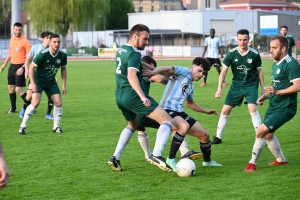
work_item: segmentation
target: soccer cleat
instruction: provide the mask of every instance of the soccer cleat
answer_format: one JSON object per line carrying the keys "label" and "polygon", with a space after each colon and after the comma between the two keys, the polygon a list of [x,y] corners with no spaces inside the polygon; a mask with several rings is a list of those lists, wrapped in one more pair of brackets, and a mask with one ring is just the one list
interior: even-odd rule
{"label": "soccer cleat", "polygon": [[223,87],[227,85],[226,84],[224,81],[222,84]]}
{"label": "soccer cleat", "polygon": [[203,161],[202,166],[206,166],[204,167],[209,166],[215,166],[220,167],[218,166],[223,166],[223,165],[216,162],[212,160],[209,162],[207,162]]}
{"label": "soccer cleat", "polygon": [[275,160],[269,163],[269,165],[287,165],[288,163],[288,161],[286,160],[282,162],[278,162],[275,158]]}
{"label": "soccer cleat", "polygon": [[19,134],[21,135],[25,135],[26,133],[26,127],[20,127],[19,130]]}
{"label": "soccer cleat", "polygon": [[166,161],[167,164],[171,167],[174,172],[176,172],[176,159],[175,158],[171,159],[168,157]]}
{"label": "soccer cleat", "polygon": [[218,138],[219,137],[214,137],[214,138],[211,142],[211,144],[221,144],[222,143],[222,139]]}
{"label": "soccer cleat", "polygon": [[206,83],[205,82],[201,84],[198,86],[204,87],[202,86],[206,86]]}
{"label": "soccer cleat", "polygon": [[6,113],[10,114],[15,113],[17,113],[17,110],[14,110],[14,111],[11,109],[9,109]]}
{"label": "soccer cleat", "polygon": [[112,170],[117,171],[122,171],[122,169],[121,165],[120,160],[118,160],[114,157],[116,156],[113,156],[109,159],[108,164],[109,165],[110,165],[112,169]]}
{"label": "soccer cleat", "polygon": [[23,108],[22,108],[19,115],[21,119],[22,118],[23,118],[25,113],[25,109]]}
{"label": "soccer cleat", "polygon": [[53,116],[50,114],[46,114],[45,117],[46,119],[53,120]]}
{"label": "soccer cleat", "polygon": [[155,165],[157,166],[164,171],[169,172],[173,171],[172,170],[172,168],[166,163],[164,158],[160,156],[155,156],[151,155],[148,159],[148,163],[153,164],[151,165]]}
{"label": "soccer cleat", "polygon": [[193,151],[189,151],[181,157],[181,159],[188,158],[192,160],[196,160],[200,159],[203,155],[202,153],[198,152],[196,152],[192,150]]}
{"label": "soccer cleat", "polygon": [[247,172],[253,172],[257,169],[255,164],[249,163],[248,163],[244,171]]}
{"label": "soccer cleat", "polygon": [[62,129],[59,127],[55,127],[57,128],[53,129],[53,132],[60,133],[64,133]]}

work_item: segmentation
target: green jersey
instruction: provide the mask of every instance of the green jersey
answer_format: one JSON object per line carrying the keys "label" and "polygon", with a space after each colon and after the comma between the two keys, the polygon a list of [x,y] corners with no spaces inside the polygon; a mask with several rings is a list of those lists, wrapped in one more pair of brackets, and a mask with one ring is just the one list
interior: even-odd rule
{"label": "green jersey", "polygon": [[[277,63],[275,62],[272,67],[271,79],[271,83],[273,87],[277,90],[285,89],[291,86],[293,81],[298,80],[300,79],[300,66],[298,62],[292,57],[288,55],[287,56],[283,58],[280,62]],[[291,104],[297,102],[297,93],[281,96],[280,95],[276,96],[271,95],[270,98],[270,108],[281,109],[279,110],[284,110]]]}
{"label": "green jersey", "polygon": [[288,41],[288,55],[291,56],[292,56],[292,54],[293,46],[296,45],[296,44],[293,37],[290,35],[286,35],[286,37]]}
{"label": "green jersey", "polygon": [[55,76],[60,67],[66,67],[67,63],[67,57],[66,53],[61,50],[58,51],[56,55],[52,55],[49,48],[42,50],[34,57],[33,63],[36,67],[34,76],[34,80],[37,82],[42,83],[50,83],[54,81],[55,81]]}
{"label": "green jersey", "polygon": [[231,68],[233,75],[232,84],[233,86],[242,87],[246,87],[253,86],[258,87],[259,81],[258,71],[257,69],[261,67],[262,62],[260,57],[259,52],[249,47],[248,46],[248,51],[243,55],[239,52],[238,47],[237,47],[230,50],[223,61],[223,66],[227,68],[231,66]]}
{"label": "green jersey", "polygon": [[123,44],[118,50],[116,56],[116,83],[117,89],[127,87],[131,87],[127,77],[128,73],[128,68],[132,68],[136,69],[137,73],[137,76],[141,86],[142,84],[142,70],[143,68],[141,60],[141,55],[140,51],[131,45],[127,44]]}
{"label": "green jersey", "polygon": [[143,91],[145,95],[149,95],[151,81],[150,80],[148,77],[143,77],[142,81],[142,85],[141,86]]}

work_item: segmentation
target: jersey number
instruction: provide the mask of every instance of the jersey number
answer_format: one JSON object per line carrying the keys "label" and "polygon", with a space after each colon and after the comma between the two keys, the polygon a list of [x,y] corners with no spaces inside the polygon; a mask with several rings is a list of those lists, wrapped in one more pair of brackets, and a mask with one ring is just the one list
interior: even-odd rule
{"label": "jersey number", "polygon": [[121,60],[119,56],[117,59],[117,61],[118,65],[116,69],[116,74],[121,74],[121,68],[120,70],[121,64]]}

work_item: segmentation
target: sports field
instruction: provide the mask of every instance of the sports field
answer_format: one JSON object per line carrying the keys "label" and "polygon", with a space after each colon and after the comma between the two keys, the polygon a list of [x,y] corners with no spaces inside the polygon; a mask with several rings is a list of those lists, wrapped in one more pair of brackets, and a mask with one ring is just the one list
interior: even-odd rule
{"label": "sports field", "polygon": [[[254,142],[254,130],[246,104],[233,109],[223,139],[223,144],[212,146],[212,159],[224,165],[223,167],[202,167],[202,159],[195,161],[197,169],[194,177],[186,178],[180,178],[174,173],[167,173],[152,165],[145,162],[143,152],[139,145],[136,133],[132,138],[121,158],[123,172],[115,172],[107,165],[107,161],[113,153],[121,131],[127,125],[116,105],[114,99],[115,83],[115,61],[68,61],[67,95],[63,97],[63,116],[61,127],[66,133],[62,134],[52,133],[53,122],[45,119],[47,97],[44,93],[42,101],[36,113],[28,123],[26,135],[21,137],[18,132],[21,121],[18,114],[4,114],[10,108],[9,97],[7,90],[7,69],[0,73],[0,99],[1,103],[0,114],[0,136],[6,155],[6,159],[11,175],[8,187],[0,191],[0,200],[67,199],[73,200],[96,199],[152,199],[212,200],[227,199],[241,200],[268,199],[299,199],[299,189],[300,177],[299,172],[300,160],[299,113],[289,122],[279,129],[276,134],[281,144],[282,149],[289,162],[288,166],[267,166],[274,158],[266,146],[258,163],[258,171],[251,173],[245,173],[244,169],[251,156],[252,147]],[[194,97],[196,102],[203,107],[216,110],[220,112],[227,92],[231,83],[231,70],[225,79],[227,84],[223,89],[223,95],[220,100],[213,98],[217,88],[218,75],[213,67],[209,74],[206,88],[197,86],[203,81],[196,82]],[[186,109],[185,111],[199,121],[202,126],[210,132],[211,136],[215,135],[218,117],[199,113]],[[175,65],[190,67],[191,60],[157,60],[158,66]],[[270,85],[271,60],[263,60],[263,68],[265,79],[265,85]],[[159,102],[165,86],[154,83],[150,93]],[[186,137],[191,150],[199,151],[199,143],[196,138]],[[148,128],[148,133],[152,148],[154,146],[156,130]],[[268,102],[258,108],[263,118]],[[170,138],[162,155],[168,157]],[[22,106],[21,98],[17,97],[18,112]],[[177,158],[181,157],[179,152]]]}

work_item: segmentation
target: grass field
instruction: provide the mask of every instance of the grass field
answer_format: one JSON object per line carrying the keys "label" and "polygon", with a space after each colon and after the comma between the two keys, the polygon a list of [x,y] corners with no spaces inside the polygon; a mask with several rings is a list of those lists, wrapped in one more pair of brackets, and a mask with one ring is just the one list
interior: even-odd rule
{"label": "grass field", "polygon": [[[140,147],[135,133],[121,157],[123,172],[113,172],[106,162],[113,153],[121,131],[126,125],[121,113],[116,106],[114,98],[115,82],[114,75],[115,67],[113,61],[69,61],[68,68],[67,95],[63,97],[63,118],[61,126],[65,133],[61,134],[52,133],[53,122],[45,119],[47,97],[44,94],[39,108],[28,124],[26,136],[19,136],[18,131],[21,121],[18,114],[8,114],[4,113],[10,106],[7,88],[6,70],[0,74],[0,99],[1,103],[0,114],[0,137],[5,150],[7,163],[11,174],[8,187],[0,191],[0,200],[33,199],[68,199],[72,200],[97,199],[178,199],[186,200],[199,199],[232,199],[236,200],[257,199],[299,199],[298,186],[300,182],[299,170],[300,160],[299,114],[278,130],[276,134],[280,142],[285,155],[289,161],[289,166],[270,166],[266,164],[274,159],[266,146],[258,163],[259,170],[254,173],[247,173],[243,171],[250,158],[254,139],[254,131],[249,113],[245,105],[235,108],[231,114],[223,139],[223,144],[212,147],[212,158],[225,166],[216,168],[205,168],[201,165],[202,159],[195,162],[197,168],[195,176],[190,178],[180,178],[174,173],[167,173],[145,162],[143,153]],[[208,85],[204,87],[197,87],[202,80],[195,84],[195,101],[200,105],[206,108],[215,109],[220,112],[227,92],[231,83],[231,71],[227,77],[227,86],[223,87],[223,95],[220,100],[213,98],[217,88],[217,72],[212,68],[208,78]],[[211,136],[215,135],[218,117],[202,114],[186,109],[188,113],[196,119],[210,132]],[[266,85],[270,85],[271,60],[263,60],[263,67]],[[162,95],[164,86],[157,84],[152,84],[151,94],[158,102]],[[175,65],[190,66],[191,61],[158,61],[158,65]],[[190,149],[199,151],[198,139],[187,136]],[[148,133],[152,148],[155,141],[156,130],[148,128]],[[263,118],[268,102],[258,108]],[[169,140],[163,153],[164,158],[168,155],[170,144]],[[19,110],[22,105],[21,100],[18,96],[17,104]]]}

